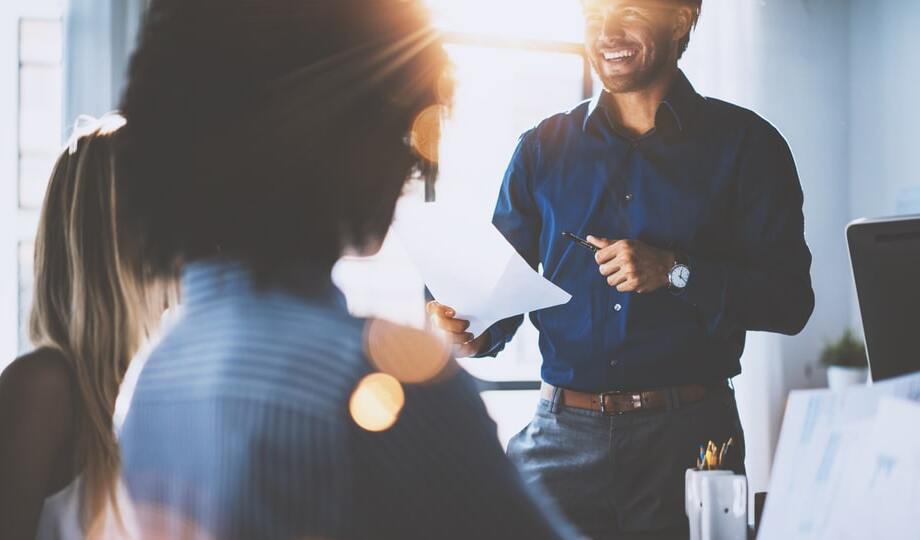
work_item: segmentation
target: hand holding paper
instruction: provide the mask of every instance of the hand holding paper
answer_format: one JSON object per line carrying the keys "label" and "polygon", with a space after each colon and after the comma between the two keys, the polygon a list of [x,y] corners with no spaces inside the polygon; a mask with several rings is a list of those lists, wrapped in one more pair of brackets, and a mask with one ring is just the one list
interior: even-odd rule
{"label": "hand holding paper", "polygon": [[456,311],[452,308],[433,300],[426,304],[426,312],[430,319],[432,327],[444,333],[450,342],[455,348],[455,355],[459,358],[475,356],[488,347],[488,332],[484,333],[478,337],[474,337],[472,333],[467,331],[471,322],[456,317]]}
{"label": "hand holding paper", "polygon": [[422,276],[429,290],[438,301],[455,309],[457,318],[470,321],[468,332],[477,337],[493,324],[506,318],[563,304],[570,300],[571,295],[538,274],[488,221],[472,219],[467,215],[436,203],[401,206],[396,216],[395,227],[406,249]]}

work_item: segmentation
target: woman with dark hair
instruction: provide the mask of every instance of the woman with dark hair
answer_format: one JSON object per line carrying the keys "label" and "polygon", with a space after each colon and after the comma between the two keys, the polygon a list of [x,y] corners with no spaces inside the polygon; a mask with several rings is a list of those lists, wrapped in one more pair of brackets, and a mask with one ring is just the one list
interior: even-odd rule
{"label": "woman with dark hair", "polygon": [[408,0],[153,0],[131,66],[122,108],[128,120],[121,157],[133,230],[157,276],[181,275],[184,304],[177,323],[153,352],[139,380],[121,440],[124,476],[143,532],[155,538],[556,538],[560,534],[553,512],[535,503],[504,455],[470,377],[457,367],[442,341],[419,330],[349,316],[329,273],[342,252],[374,253],[383,240],[408,177],[433,179],[440,120],[449,105],[451,90],[446,53],[417,1]]}

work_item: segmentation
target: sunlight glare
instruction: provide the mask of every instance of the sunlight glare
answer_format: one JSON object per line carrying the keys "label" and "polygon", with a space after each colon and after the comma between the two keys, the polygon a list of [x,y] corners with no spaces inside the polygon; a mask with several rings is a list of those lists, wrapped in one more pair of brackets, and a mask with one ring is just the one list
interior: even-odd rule
{"label": "sunlight glare", "polygon": [[397,379],[390,375],[383,373],[373,373],[363,378],[358,384],[350,399],[349,408],[352,418],[359,426],[368,431],[375,432],[385,431],[394,425],[405,403],[405,396],[401,385]]}
{"label": "sunlight glare", "polygon": [[436,380],[450,371],[450,349],[442,340],[430,333],[420,330],[403,326],[381,319],[371,319],[366,326],[364,339],[368,359],[379,371],[393,376],[400,382],[410,384],[421,384]]}
{"label": "sunlight glare", "polygon": [[519,38],[574,42],[579,43],[583,40],[584,26],[579,0],[425,0],[431,10],[434,24],[443,31],[482,34],[491,34],[509,38]]}
{"label": "sunlight glare", "polygon": [[439,162],[439,149],[442,123],[448,115],[448,109],[442,105],[434,105],[426,108],[418,114],[413,123],[411,130],[411,145],[417,154],[430,162],[435,163]]}

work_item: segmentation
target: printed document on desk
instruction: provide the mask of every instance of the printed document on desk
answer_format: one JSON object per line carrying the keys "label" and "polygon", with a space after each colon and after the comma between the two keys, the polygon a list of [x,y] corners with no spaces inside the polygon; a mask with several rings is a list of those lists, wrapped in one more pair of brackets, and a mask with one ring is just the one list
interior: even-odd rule
{"label": "printed document on desk", "polygon": [[871,427],[861,438],[853,459],[847,466],[846,483],[840,495],[840,502],[832,509],[828,537],[843,540],[881,539],[890,540],[914,540],[920,536],[917,520],[920,515],[920,429],[920,405],[911,401],[886,397],[881,399]]}
{"label": "printed document on desk", "polygon": [[845,503],[844,498],[850,487],[854,467],[863,442],[871,435],[880,401],[885,396],[920,401],[920,374],[914,374],[866,386],[857,386],[840,391],[820,390],[795,391],[790,394],[774,461],[763,520],[758,536],[759,540],[840,539],[837,522],[841,517],[840,510]]}
{"label": "printed document on desk", "polygon": [[401,204],[398,208],[394,226],[405,249],[419,271],[426,285],[436,300],[455,309],[458,318],[470,320],[469,332],[477,337],[494,323],[509,317],[565,304],[571,299],[571,295],[537,273],[517,252],[488,220],[472,217],[458,209],[437,203]]}

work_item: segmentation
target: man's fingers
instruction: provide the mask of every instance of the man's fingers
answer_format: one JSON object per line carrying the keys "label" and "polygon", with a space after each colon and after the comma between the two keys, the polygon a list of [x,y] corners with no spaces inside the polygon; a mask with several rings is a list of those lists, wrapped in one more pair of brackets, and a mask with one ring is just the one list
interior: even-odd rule
{"label": "man's fingers", "polygon": [[632,273],[636,271],[636,265],[634,259],[630,256],[628,256],[622,252],[618,252],[616,256],[599,266],[599,269],[602,275],[606,276],[610,276],[619,272],[623,272]]}
{"label": "man's fingers", "polygon": [[615,241],[604,238],[589,235],[585,238],[589,243],[599,248],[595,254],[595,259],[598,264],[603,264],[616,256],[616,250],[612,250],[611,248],[615,243]]}
{"label": "man's fingers", "polygon": [[608,241],[607,245],[595,253],[595,259],[598,264],[603,264],[619,257],[625,260],[631,260],[635,254],[635,246],[633,241],[629,240],[620,240],[616,241]]}
{"label": "man's fingers", "polygon": [[[477,354],[481,345],[478,341],[471,337],[467,341],[460,344],[455,345],[455,354],[459,357],[468,357]],[[468,336],[472,336],[472,334],[465,334]]]}
{"label": "man's fingers", "polygon": [[619,243],[614,243],[596,252],[595,259],[598,264],[604,264],[622,257],[622,245]]}
{"label": "man's fingers", "polygon": [[456,333],[450,335],[452,342],[455,344],[461,345],[466,344],[473,340],[474,338],[473,334],[468,332],[462,333]]}
{"label": "man's fingers", "polygon": [[456,314],[454,309],[431,300],[426,306],[426,310],[433,326],[439,330],[449,335],[451,343],[462,343],[474,337],[465,332],[470,325],[468,320],[453,318]]}
{"label": "man's fingers", "polygon": [[453,318],[444,316],[441,312],[437,312],[429,316],[429,317],[433,326],[441,330],[453,333],[458,333],[466,330],[470,323],[466,320]]}
{"label": "man's fingers", "polygon": [[614,243],[614,241],[606,238],[589,235],[584,239],[588,242],[601,249],[605,248]]}
{"label": "man's fingers", "polygon": [[633,292],[638,292],[639,286],[639,282],[635,279],[631,279],[627,278],[615,286],[618,292],[624,293]]}
{"label": "man's fingers", "polygon": [[639,241],[626,239],[614,242],[597,253],[596,257],[599,267],[599,271],[606,279],[609,285],[624,293],[629,292],[648,293],[668,284],[659,266],[657,254],[661,251],[645,245]]}
{"label": "man's fingers", "polygon": [[632,265],[625,265],[619,271],[607,277],[607,282],[611,287],[615,287],[618,292],[633,292],[639,289],[642,282],[636,268]]}
{"label": "man's fingers", "polygon": [[471,323],[468,320],[456,319],[440,318],[437,322],[439,328],[449,333],[458,334],[465,332]]}
{"label": "man's fingers", "polygon": [[621,272],[616,273],[607,277],[607,283],[612,287],[616,287],[619,291],[619,287],[623,284],[626,283],[629,279],[625,273]]}
{"label": "man's fingers", "polygon": [[600,274],[606,277],[612,276],[621,270],[621,266],[617,260],[612,260],[600,265],[599,268]]}
{"label": "man's fingers", "polygon": [[426,311],[428,315],[437,315],[442,317],[449,318],[453,317],[457,314],[454,309],[448,306],[441,304],[436,301],[431,301],[426,304]]}
{"label": "man's fingers", "polygon": [[616,251],[609,247],[597,251],[595,254],[595,261],[600,265],[604,264],[610,261],[616,257]]}

